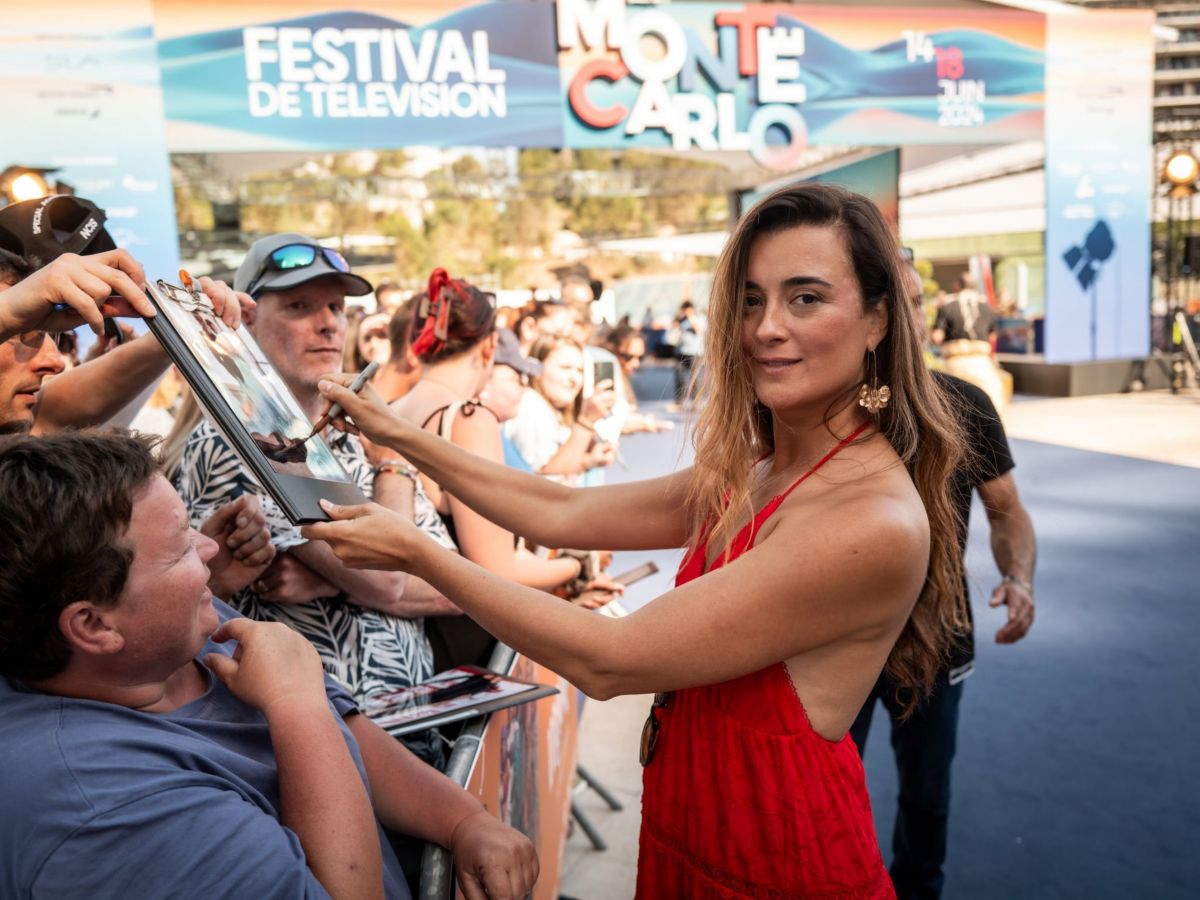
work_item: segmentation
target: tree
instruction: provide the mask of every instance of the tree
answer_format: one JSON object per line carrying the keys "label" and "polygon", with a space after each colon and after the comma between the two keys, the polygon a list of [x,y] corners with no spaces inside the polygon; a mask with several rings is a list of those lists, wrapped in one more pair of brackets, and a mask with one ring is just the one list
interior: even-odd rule
{"label": "tree", "polygon": [[395,263],[398,276],[402,281],[419,284],[434,267],[432,246],[424,232],[414,228],[405,215],[395,215],[384,221],[380,227],[381,233],[395,238]]}

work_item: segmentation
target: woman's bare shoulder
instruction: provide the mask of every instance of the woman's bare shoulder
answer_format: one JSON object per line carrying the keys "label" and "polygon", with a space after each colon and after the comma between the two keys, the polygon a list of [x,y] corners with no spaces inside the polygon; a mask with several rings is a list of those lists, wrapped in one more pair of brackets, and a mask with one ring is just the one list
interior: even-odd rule
{"label": "woman's bare shoulder", "polygon": [[929,524],[924,505],[906,469],[889,446],[884,450],[869,447],[857,448],[843,460],[834,460],[811,486],[802,485],[781,509],[778,527],[793,535],[819,531],[832,547],[843,548],[847,558],[867,554],[873,558],[873,565],[886,577],[899,576],[910,569],[924,571],[927,566],[929,539]]}

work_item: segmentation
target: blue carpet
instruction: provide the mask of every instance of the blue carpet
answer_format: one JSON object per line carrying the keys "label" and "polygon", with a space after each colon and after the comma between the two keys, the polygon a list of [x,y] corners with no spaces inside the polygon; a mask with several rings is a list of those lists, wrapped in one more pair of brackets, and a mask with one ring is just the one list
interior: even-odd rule
{"label": "blue carpet", "polygon": [[[1200,630],[1200,602],[1195,563],[1200,547],[1200,470],[1022,441],[1013,441],[1017,482],[1038,534],[1037,618],[1028,638],[1016,645],[996,645],[992,637],[1004,614],[985,605],[996,578],[984,512],[976,501],[967,558],[978,630],[977,671],[965,684],[954,778],[946,897],[980,897],[1195,898],[1200,882],[1188,860],[1200,835],[1200,772],[1195,764],[1200,740],[1200,684],[1194,676],[1195,647]],[[878,833],[888,856],[895,805],[895,773],[879,710],[865,759]]]}

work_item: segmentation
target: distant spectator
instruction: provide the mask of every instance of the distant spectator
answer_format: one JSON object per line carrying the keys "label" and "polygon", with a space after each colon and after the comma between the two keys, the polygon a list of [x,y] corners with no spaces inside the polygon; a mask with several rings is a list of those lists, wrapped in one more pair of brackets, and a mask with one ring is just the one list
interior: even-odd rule
{"label": "distant spectator", "polygon": [[523,308],[519,306],[505,306],[497,308],[496,323],[498,329],[505,329],[515,331],[516,325],[523,313]]}
{"label": "distant spectator", "polygon": [[[541,374],[541,364],[520,355],[519,344],[514,332],[500,328],[497,332],[497,344],[492,374],[481,396],[483,404],[494,413],[501,424],[516,417],[521,399],[531,377]],[[502,428],[501,436],[505,464],[531,474],[534,470],[518,450],[509,435]]]}
{"label": "distant spectator", "polygon": [[646,352],[645,340],[639,331],[635,330],[627,324],[625,328],[618,327],[608,336],[608,348],[618,360],[624,392],[628,407],[622,430],[625,434],[644,432],[658,432],[672,429],[675,424],[669,421],[660,420],[651,413],[640,413],[637,409],[637,401],[632,381],[634,375],[640,367]]}
{"label": "distant spectator", "polygon": [[416,305],[415,298],[410,297],[399,304],[393,312],[387,326],[389,349],[388,359],[372,381],[373,386],[386,402],[391,403],[406,394],[419,380],[423,367],[419,358],[411,349],[410,333],[413,315]]}
{"label": "distant spectator", "polygon": [[378,312],[355,317],[348,320],[344,371],[361,372],[371,361],[378,361],[382,367],[388,360],[391,348],[388,333],[388,324],[390,317],[387,312]]}
{"label": "distant spectator", "polygon": [[941,346],[947,342],[960,341],[987,341],[996,327],[996,313],[975,288],[976,282],[970,272],[964,272],[959,279],[957,292],[948,298],[939,309],[931,337],[934,344]]}
{"label": "distant spectator", "polygon": [[[590,304],[575,302],[570,304],[575,320],[570,336],[583,350],[583,386],[581,398],[585,403],[593,393],[612,394],[612,403],[608,405],[606,413],[593,422],[597,445],[610,445],[615,457],[618,452],[618,444],[630,406],[625,390],[625,380],[616,377],[620,366],[616,356],[603,343],[598,328],[592,320]],[[590,466],[581,472],[576,483],[580,486],[597,486],[605,482],[606,475],[605,466]],[[566,284],[564,291],[575,285],[574,295],[580,295],[582,291],[579,285],[587,283],[577,280]],[[607,328],[603,331],[606,338],[609,332]]]}
{"label": "distant spectator", "polygon": [[1002,410],[1008,403],[1004,380],[993,357],[990,338],[997,326],[997,316],[989,304],[975,289],[975,280],[971,274],[964,272],[958,282],[959,290],[939,308],[931,335],[932,342],[939,347],[946,372],[975,385],[987,393],[997,410]]}
{"label": "distant spectator", "polygon": [[504,426],[522,455],[537,472],[567,484],[575,484],[582,473],[590,469],[610,465],[615,459],[613,445],[596,439],[595,424],[608,415],[616,398],[612,390],[596,392],[584,401],[582,397],[584,357],[583,348],[570,338],[546,336],[539,339],[529,356],[543,364],[542,374],[534,378],[522,397],[517,417]]}
{"label": "distant spectator", "polygon": [[406,299],[411,296],[412,292],[405,289],[393,281],[386,281],[379,284],[375,289],[376,311],[393,314]]}
{"label": "distant spectator", "polygon": [[583,309],[587,311],[590,318],[590,306],[596,298],[592,286],[588,280],[578,276],[572,276],[563,281],[560,287],[559,296],[561,302],[575,310]]}
{"label": "distant spectator", "polygon": [[[491,378],[497,344],[493,298],[464,281],[452,278],[441,268],[432,272],[427,293],[418,296],[411,331],[411,349],[423,365],[421,379],[393,407],[399,416],[484,458],[499,462],[504,459],[498,417],[477,399]],[[461,554],[488,570],[528,585],[548,590],[564,585],[579,575],[579,563],[569,559],[547,560],[516,552],[514,536],[463,505],[425,476],[420,476],[430,504]],[[468,620],[441,619],[428,625],[437,669],[468,663],[485,665],[495,640]]]}
{"label": "distant spectator", "polygon": [[576,326],[576,318],[568,306],[558,301],[535,301],[517,322],[514,330],[518,336],[522,355],[528,356],[535,341],[541,336],[562,337],[569,337]]}
{"label": "distant spectator", "polygon": [[694,386],[694,361],[703,354],[703,324],[691,300],[684,300],[675,319],[675,326],[679,334],[675,356],[675,404],[677,408],[683,408],[693,400]]}

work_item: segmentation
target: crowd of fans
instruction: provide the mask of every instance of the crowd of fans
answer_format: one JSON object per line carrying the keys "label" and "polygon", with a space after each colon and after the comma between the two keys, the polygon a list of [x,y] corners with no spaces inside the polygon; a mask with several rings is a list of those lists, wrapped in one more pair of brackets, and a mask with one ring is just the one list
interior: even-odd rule
{"label": "crowd of fans", "polygon": [[[522,897],[537,875],[532,846],[436,771],[445,762],[445,740],[434,730],[391,739],[361,713],[378,696],[461,664],[487,665],[496,640],[432,585],[404,571],[351,567],[322,540],[307,540],[243,465],[226,438],[206,417],[154,336],[111,324],[116,316],[152,316],[138,262],[111,242],[102,211],[78,197],[56,197],[0,208],[0,434],[0,520],[0,740],[9,761],[0,778],[0,811],[39,809],[30,828],[0,814],[0,871],[0,895],[76,893],[120,883],[163,894],[180,881],[215,895],[315,884],[332,894],[405,896],[415,874],[412,839],[438,842],[454,851],[466,897]],[[326,406],[319,385],[327,374],[380,365],[370,385],[398,418],[479,457],[568,486],[598,485],[619,457],[621,435],[667,430],[673,423],[639,409],[632,382],[647,352],[646,334],[627,320],[597,328],[592,317],[593,286],[580,278],[563,281],[558,298],[498,311],[493,296],[439,268],[413,296],[389,283],[375,288],[308,235],[276,233],[253,242],[231,285],[200,278],[199,286],[225,324],[245,327],[311,420]],[[332,429],[324,435],[333,454],[365,496],[485,571],[590,610],[604,607],[624,590],[605,572],[612,553],[536,545],[491,520],[380,443]],[[973,488],[984,498],[995,533],[1013,521],[1021,526],[996,553],[1008,591],[1026,591],[1029,600],[1000,599],[1021,615],[1005,639],[1018,640],[1032,619],[1032,528],[1020,517],[1006,447],[985,475],[959,487],[967,505]],[[932,335],[948,361],[984,352],[989,316],[965,284]],[[686,299],[673,322],[676,406],[692,405],[706,322]],[[155,421],[165,440],[97,431],[159,382],[138,421]],[[963,665],[945,671],[944,788],[931,803],[945,805],[959,694]],[[854,729],[861,748],[875,698],[892,697],[894,686],[881,681]],[[943,835],[926,853],[936,880],[944,849],[944,816],[923,829]],[[72,329],[83,322],[98,334],[90,351],[78,361]],[[310,249],[301,265],[280,262],[296,247]],[[346,304],[374,292],[373,311]],[[985,399],[973,400],[988,423],[996,416]]]}
{"label": "crowd of fans", "polygon": [[[63,808],[35,818],[32,840],[18,833],[13,815],[0,832],[5,858],[25,857],[0,873],[5,896],[80,889],[112,874],[97,858],[114,846],[143,889],[167,893],[182,878],[215,894],[314,880],[330,892],[370,897],[369,883],[402,897],[415,874],[411,838],[436,841],[454,850],[467,896],[524,896],[537,872],[531,846],[434,770],[445,761],[444,740],[434,731],[388,739],[359,712],[378,694],[425,680],[436,671],[466,663],[485,664],[496,642],[432,587],[403,572],[349,569],[321,541],[306,541],[248,471],[175,373],[148,407],[170,422],[163,442],[96,431],[165,375],[171,363],[154,336],[113,332],[110,317],[154,314],[140,288],[145,276],[135,259],[111,245],[100,210],[78,198],[35,200],[54,227],[34,233],[24,205],[0,209],[0,419],[0,494],[7,549],[0,586],[0,700],[8,759],[5,801],[33,789],[51,797],[69,777],[81,786]],[[347,313],[347,300],[373,288],[304,235],[280,233],[255,241],[230,286],[203,278],[199,285],[228,326],[244,326],[311,419],[320,416],[319,377],[380,361],[374,384],[400,414],[478,455],[569,480],[611,463],[616,449],[596,432],[615,404],[611,378],[584,391],[580,318],[563,302],[547,304],[515,333],[498,327],[493,297],[438,270],[415,298],[381,285],[371,314]],[[385,448],[330,430],[328,446],[364,494],[485,568],[593,609],[621,592],[598,565],[612,556],[530,546],[457,502]],[[29,723],[44,721],[53,703],[65,716],[64,754],[52,757]],[[85,362],[68,360],[70,330],[83,321],[100,336]],[[307,265],[285,268],[276,257],[299,244],[317,248]],[[28,519],[33,508],[50,516],[57,545],[51,549]],[[333,838],[318,822],[325,803],[348,829]],[[179,599],[168,623],[156,592],[172,593],[179,572]],[[246,839],[215,850],[221,819]],[[155,827],[194,806],[204,808],[187,826]],[[219,794],[232,791],[252,801],[231,814]],[[128,742],[144,741],[159,748],[130,754]],[[403,874],[389,845],[407,862]],[[323,705],[337,715],[312,716]]]}
{"label": "crowd of fans", "polygon": [[[82,515],[69,529],[90,527],[92,544],[66,543],[81,552],[126,554],[130,576],[147,552],[132,537],[151,515],[179,516],[177,548],[198,555],[214,605],[187,648],[173,638],[174,656],[160,654],[173,679],[190,684],[197,659],[229,690],[221,716],[256,719],[275,740],[273,717],[256,692],[280,686],[295,672],[270,657],[301,646],[268,624],[302,637],[326,675],[324,690],[339,720],[358,740],[368,776],[373,767],[362,742],[380,743],[358,711],[378,696],[459,664],[487,664],[496,640],[429,585],[401,572],[351,570],[320,541],[306,541],[213,425],[153,334],[138,335],[116,316],[151,316],[140,265],[110,240],[101,210],[78,197],[56,197],[0,208],[0,432],[13,435],[0,448],[0,465],[27,478],[50,455],[86,467],[105,454],[141,473],[106,484],[80,472],[52,487],[53,502],[89,510],[98,491],[107,497],[99,525]],[[230,327],[244,326],[312,420],[321,412],[317,383],[323,374],[380,364],[371,384],[402,417],[480,456],[571,485],[597,483],[615,459],[621,434],[667,429],[672,423],[638,412],[631,379],[646,352],[644,337],[629,326],[594,332],[591,284],[567,280],[556,299],[498,312],[493,296],[439,269],[431,274],[427,290],[414,295],[386,282],[374,290],[375,309],[346,304],[373,287],[301,234],[277,234],[255,241],[230,285],[208,279],[198,282],[216,312]],[[331,451],[367,497],[410,518],[424,533],[486,569],[589,609],[603,607],[624,590],[605,574],[611,554],[536,546],[485,519],[390,452],[356,436],[326,433]],[[77,690],[76,674],[101,664],[132,665],[58,627],[76,600],[125,607],[133,580],[110,575],[106,594],[27,595],[28,586],[9,581],[0,591],[0,674],[12,680],[0,701],[33,703],[33,695],[124,703],[124,694]],[[178,810],[148,801],[147,817],[104,823],[105,811],[49,823],[46,835],[74,833],[61,848],[38,845],[28,865],[2,874],[16,894],[68,883],[106,841],[142,840],[154,817]],[[467,874],[492,888],[511,873],[514,897],[531,869],[528,846],[479,813],[446,782],[423,775],[418,779],[483,825],[487,859],[466,856]],[[287,846],[255,878],[315,878],[329,890],[339,877],[315,862],[331,856],[289,811],[284,769],[304,770],[275,748],[280,787],[257,810],[299,835],[302,852]],[[374,797],[383,842],[396,848],[412,881],[412,845],[399,831],[431,840],[430,831]],[[405,735],[405,767],[445,764],[445,739],[433,731]],[[134,424],[165,435],[160,442],[97,432],[159,382]],[[215,753],[242,755],[232,769],[269,765],[270,746],[226,745],[206,733],[211,721],[188,738],[223,744]],[[207,682],[132,710],[178,713],[216,686]],[[257,649],[254,691],[238,689],[235,672],[210,654],[249,663],[239,646]],[[97,334],[83,361],[75,357],[74,327],[83,322]],[[283,266],[276,258],[299,245],[317,248],[306,266]],[[390,894],[404,890],[386,852],[383,879]],[[208,883],[245,876],[241,862],[220,855],[228,870]],[[56,665],[32,665],[43,645],[56,647]],[[109,771],[95,777],[119,793],[121,776]],[[173,757],[169,764],[191,772],[204,761]],[[180,847],[165,851],[182,869],[191,864]],[[51,228],[31,228],[36,210]],[[236,790],[250,791],[239,775],[229,777]],[[82,561],[60,555],[53,561],[71,567]],[[96,805],[85,783],[82,803]],[[272,834],[266,847],[288,841]],[[76,778],[76,759],[63,762]],[[167,874],[148,864],[150,878]]]}

